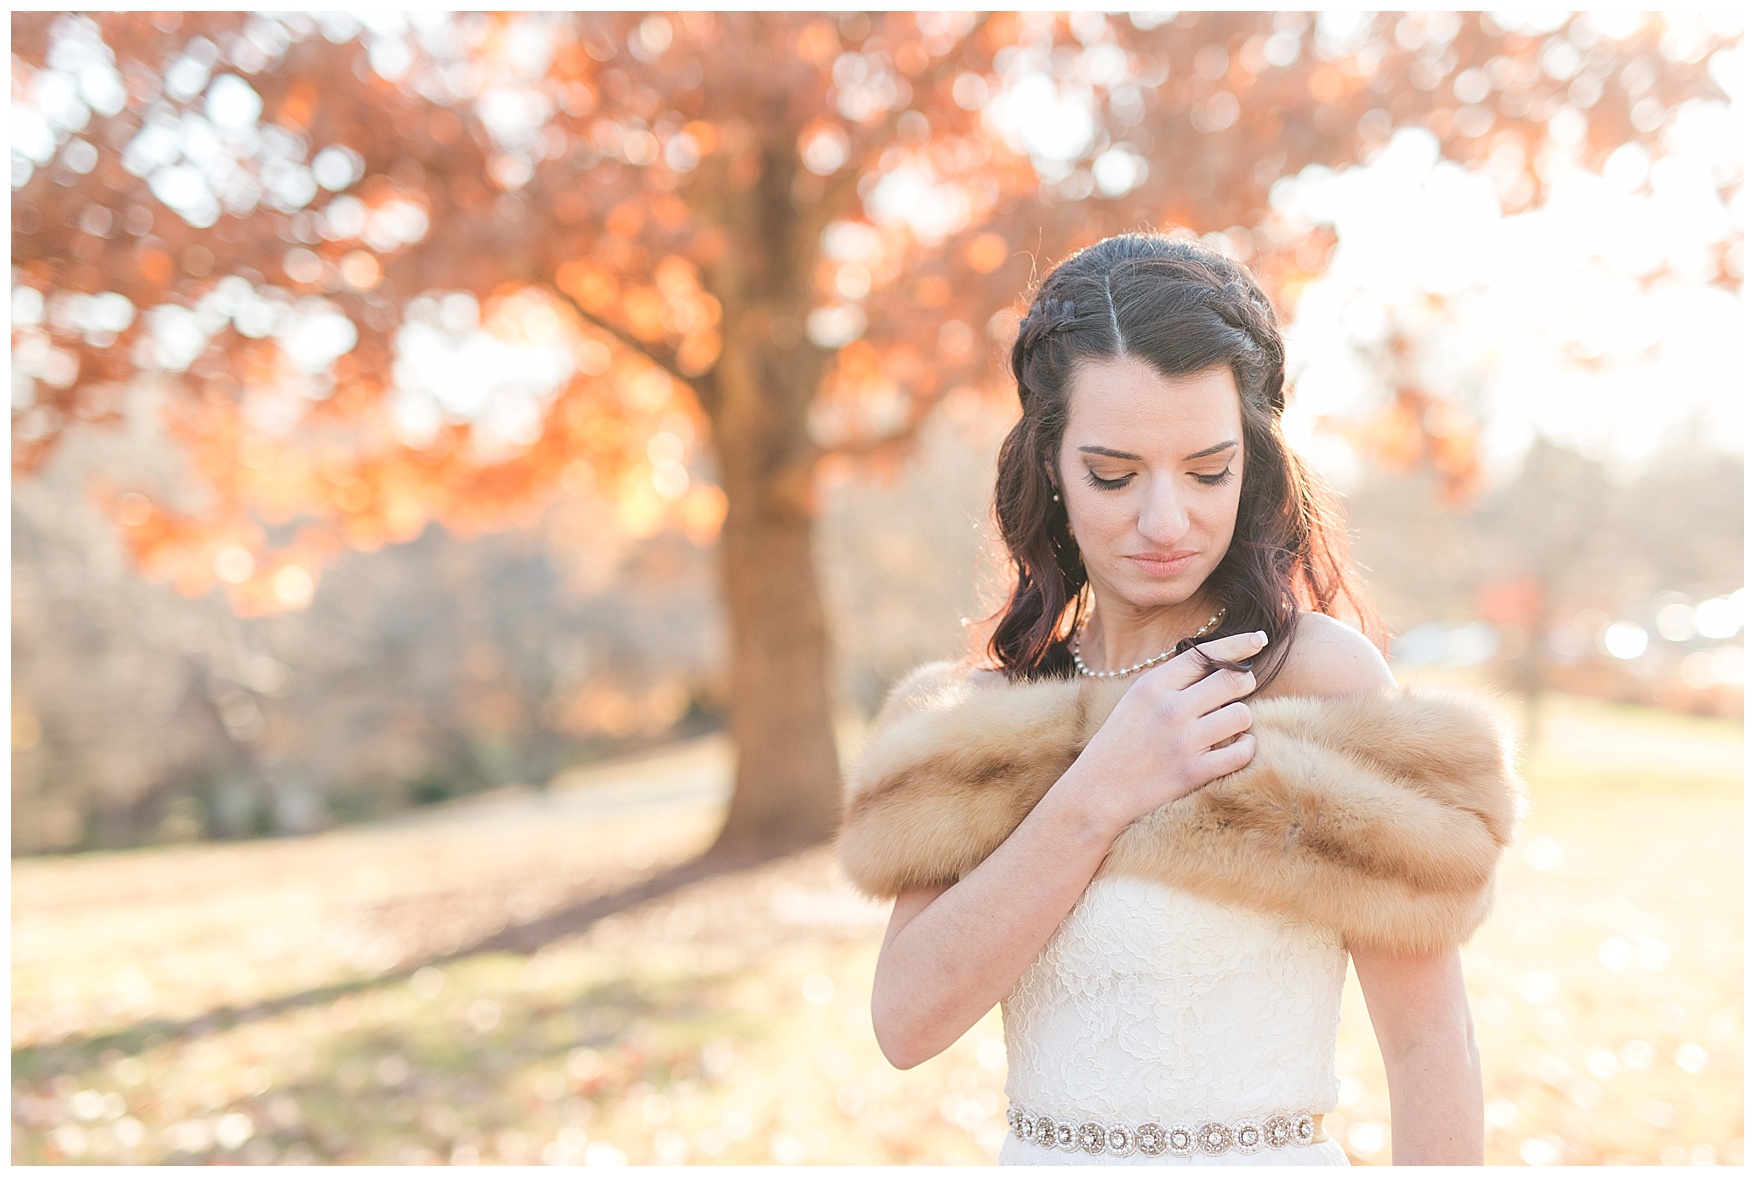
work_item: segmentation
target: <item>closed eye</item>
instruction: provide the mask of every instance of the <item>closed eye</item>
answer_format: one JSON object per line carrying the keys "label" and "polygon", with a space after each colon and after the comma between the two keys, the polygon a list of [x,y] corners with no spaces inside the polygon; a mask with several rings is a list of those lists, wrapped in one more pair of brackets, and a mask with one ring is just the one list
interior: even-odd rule
{"label": "closed eye", "polygon": [[1229,481],[1232,476],[1232,468],[1228,465],[1224,470],[1216,474],[1194,474],[1195,478],[1204,485],[1211,486],[1217,486],[1222,485]]}
{"label": "closed eye", "polygon": [[1094,471],[1087,470],[1087,480],[1089,484],[1098,489],[1105,490],[1117,490],[1125,486],[1133,479],[1134,475],[1129,474],[1113,479],[1106,479],[1096,475]]}

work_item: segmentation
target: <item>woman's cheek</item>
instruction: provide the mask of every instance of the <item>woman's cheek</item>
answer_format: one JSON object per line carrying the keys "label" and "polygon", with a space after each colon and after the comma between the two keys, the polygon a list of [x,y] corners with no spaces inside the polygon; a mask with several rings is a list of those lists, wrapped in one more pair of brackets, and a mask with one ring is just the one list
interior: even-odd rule
{"label": "woman's cheek", "polygon": [[1239,504],[1238,498],[1233,496],[1218,523],[1218,529],[1221,537],[1227,547],[1235,535]]}
{"label": "woman's cheek", "polygon": [[1104,497],[1087,503],[1086,534],[1092,542],[1098,545],[1106,545],[1133,522],[1133,514],[1128,495],[1109,492],[1094,492]]}

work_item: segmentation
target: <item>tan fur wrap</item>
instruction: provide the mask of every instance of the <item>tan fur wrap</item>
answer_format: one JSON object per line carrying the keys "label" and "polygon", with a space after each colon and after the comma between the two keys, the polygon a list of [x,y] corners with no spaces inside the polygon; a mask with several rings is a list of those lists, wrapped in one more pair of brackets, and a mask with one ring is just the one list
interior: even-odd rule
{"label": "tan fur wrap", "polygon": [[[1328,698],[1279,698],[1250,702],[1257,751],[1251,764],[1133,822],[1117,839],[1098,872],[1146,878],[1223,902],[1291,915],[1336,929],[1353,945],[1423,952],[1463,943],[1491,909],[1494,870],[1524,805],[1509,738],[1491,706],[1465,692],[1402,692]],[[1127,681],[1053,680],[1025,684],[969,683],[966,668],[936,662],[914,672],[894,688],[878,717],[871,742],[847,783],[838,854],[848,878],[867,895],[888,899],[904,889],[959,881],[1003,842],[1075,759],[1126,691]]]}

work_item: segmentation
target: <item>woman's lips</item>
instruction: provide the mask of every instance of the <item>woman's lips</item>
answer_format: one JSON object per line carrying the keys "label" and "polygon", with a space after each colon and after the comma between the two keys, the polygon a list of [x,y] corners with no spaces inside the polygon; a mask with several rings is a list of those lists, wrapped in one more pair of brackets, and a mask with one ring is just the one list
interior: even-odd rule
{"label": "woman's lips", "polygon": [[1126,557],[1148,575],[1169,576],[1180,572],[1194,559],[1196,552],[1184,552],[1164,555],[1133,555]]}

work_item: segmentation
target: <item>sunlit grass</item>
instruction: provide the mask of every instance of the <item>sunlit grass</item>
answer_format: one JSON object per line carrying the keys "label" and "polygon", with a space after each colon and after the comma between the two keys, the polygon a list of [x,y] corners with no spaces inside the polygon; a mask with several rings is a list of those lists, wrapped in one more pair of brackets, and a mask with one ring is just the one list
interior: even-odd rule
{"label": "sunlit grass", "polygon": [[[942,1056],[906,1074],[889,1068],[872,1041],[866,1003],[884,912],[847,891],[825,850],[690,888],[527,956],[488,954],[382,981],[384,970],[648,873],[705,845],[722,798],[723,747],[707,742],[617,773],[636,782],[567,791],[547,806],[520,798],[310,839],[21,861],[14,866],[14,1162],[275,1162],[972,1162],[991,1160],[1003,1135],[1004,1054],[995,1013]],[[1741,728],[1732,724],[1557,698],[1544,714],[1545,739],[1527,765],[1533,804],[1523,839],[1502,872],[1497,913],[1464,953],[1487,1083],[1490,1163],[1742,1161]],[[1342,1103],[1330,1124],[1359,1163],[1388,1161],[1387,1100],[1363,1002],[1349,985],[1341,1041]],[[615,808],[635,788],[668,792],[668,805],[636,814]],[[317,990],[275,1011],[252,1005]]]}
{"label": "sunlit grass", "polygon": [[[1732,723],[1561,697],[1544,702],[1542,738],[1524,766],[1532,804],[1518,845],[1501,871],[1496,912],[1465,951],[1465,967],[1485,1072],[1489,1163],[1740,1163],[1742,1159],[1742,728]],[[1349,984],[1342,1036],[1343,1095],[1339,1130],[1356,1161],[1387,1161],[1387,1102],[1382,1072],[1357,984]]]}

